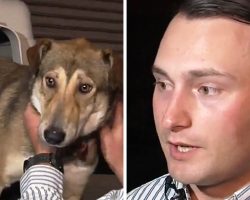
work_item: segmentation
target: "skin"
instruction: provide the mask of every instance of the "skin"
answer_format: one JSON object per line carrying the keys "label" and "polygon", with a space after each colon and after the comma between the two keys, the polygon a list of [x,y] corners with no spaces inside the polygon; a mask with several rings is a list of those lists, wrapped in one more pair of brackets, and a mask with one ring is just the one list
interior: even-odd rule
{"label": "skin", "polygon": [[54,151],[54,148],[50,146],[48,146],[43,142],[41,140],[39,135],[38,134],[38,129],[40,121],[40,117],[39,115],[33,107],[29,104],[26,109],[24,115],[24,122],[29,134],[30,140],[36,154],[45,153],[49,153]]}
{"label": "skin", "polygon": [[[156,82],[153,100],[154,117],[157,131],[168,165],[169,172],[176,180],[189,185],[192,199],[222,199],[228,197],[250,182],[250,147],[249,143],[250,139],[250,75],[250,26],[230,19],[220,18],[189,19],[180,14],[173,19],[165,33],[160,45],[153,67],[153,72]],[[186,146],[194,148],[178,148],[178,146]],[[179,152],[183,150],[188,152]]]}
{"label": "skin", "polygon": [[117,105],[115,113],[115,117],[112,125],[110,126],[106,126],[102,129],[100,134],[101,144],[101,149],[103,153],[105,159],[109,165],[110,167],[116,175],[121,183],[123,183],[123,131],[123,122],[122,124],[123,118],[123,110],[122,103],[118,102]]}
{"label": "skin", "polygon": [[[123,104],[120,102],[118,102],[116,107],[114,120],[112,125],[107,126],[103,127],[100,133],[101,149],[105,159],[111,168],[114,172],[121,183],[123,183]],[[55,149],[46,145],[41,139],[38,133],[38,129],[40,121],[40,117],[38,113],[34,110],[32,106],[29,104],[26,109],[24,116],[24,122],[28,131],[28,133],[36,154],[43,153],[49,153],[54,151]]]}

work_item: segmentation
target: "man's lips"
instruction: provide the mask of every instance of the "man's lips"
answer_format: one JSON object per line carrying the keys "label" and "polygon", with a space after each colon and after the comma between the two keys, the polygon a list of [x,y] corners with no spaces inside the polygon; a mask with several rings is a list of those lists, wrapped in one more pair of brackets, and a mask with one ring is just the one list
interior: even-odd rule
{"label": "man's lips", "polygon": [[186,142],[174,141],[176,142],[172,141],[167,142],[171,145],[170,146],[174,147],[178,152],[183,153],[187,153],[196,149],[201,148],[196,145],[191,144],[191,143]]}
{"label": "man's lips", "polygon": [[200,148],[197,146],[187,142],[175,141],[168,141],[168,143],[175,146],[189,147]]}

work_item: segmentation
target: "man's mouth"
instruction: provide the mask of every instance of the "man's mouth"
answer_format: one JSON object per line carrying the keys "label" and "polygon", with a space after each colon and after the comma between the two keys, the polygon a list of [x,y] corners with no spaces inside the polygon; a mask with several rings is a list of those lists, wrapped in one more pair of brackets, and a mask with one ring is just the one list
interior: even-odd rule
{"label": "man's mouth", "polygon": [[197,147],[187,143],[179,142],[168,142],[175,147],[178,152],[183,153],[187,153],[197,148],[199,147]]}
{"label": "man's mouth", "polygon": [[184,141],[183,142],[179,141],[170,141],[168,142],[169,146],[169,156],[175,160],[179,160],[180,161],[192,159],[193,156],[195,156],[200,148],[199,146],[195,146],[195,144],[192,144],[188,142]]}
{"label": "man's mouth", "polygon": [[188,146],[177,145],[177,150],[182,153],[186,153],[192,150],[194,147]]}

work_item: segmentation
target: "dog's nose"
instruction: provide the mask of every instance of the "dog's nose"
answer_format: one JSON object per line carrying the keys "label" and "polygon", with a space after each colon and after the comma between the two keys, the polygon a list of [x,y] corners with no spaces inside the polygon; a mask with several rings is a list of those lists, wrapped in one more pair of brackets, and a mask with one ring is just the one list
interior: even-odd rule
{"label": "dog's nose", "polygon": [[50,144],[57,145],[55,144],[59,144],[64,140],[65,136],[65,132],[62,129],[55,127],[51,127],[47,129],[44,132],[44,137],[46,141]]}

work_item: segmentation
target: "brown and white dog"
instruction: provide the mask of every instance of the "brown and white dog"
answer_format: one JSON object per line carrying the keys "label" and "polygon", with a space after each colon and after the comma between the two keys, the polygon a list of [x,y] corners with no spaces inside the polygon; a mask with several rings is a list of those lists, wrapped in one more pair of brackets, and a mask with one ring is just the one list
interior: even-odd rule
{"label": "brown and white dog", "polygon": [[[23,113],[29,101],[41,115],[41,120],[39,128],[39,134],[41,138],[47,145],[56,146],[65,158],[64,170],[65,172],[64,199],[80,199],[85,185],[89,176],[93,171],[96,165],[98,159],[95,140],[91,140],[86,143],[82,142],[80,138],[88,135],[95,131],[105,124],[110,117],[117,94],[122,92],[122,64],[121,60],[117,59],[110,50],[103,50],[95,47],[84,38],[65,41],[42,40],[33,47],[28,50],[28,58],[31,66],[24,66],[2,60],[0,62],[0,189],[19,179],[23,173],[23,163],[33,152],[23,121]],[[87,144],[87,154],[79,158],[79,150],[86,149]],[[84,144],[86,148],[81,148]]]}

